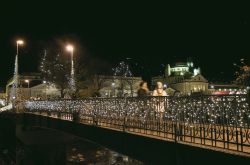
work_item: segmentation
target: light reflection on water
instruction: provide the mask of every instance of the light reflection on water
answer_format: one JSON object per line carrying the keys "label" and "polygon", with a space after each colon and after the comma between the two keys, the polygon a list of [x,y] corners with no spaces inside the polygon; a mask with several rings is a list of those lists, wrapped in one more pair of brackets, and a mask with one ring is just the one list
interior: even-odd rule
{"label": "light reflection on water", "polygon": [[53,130],[36,127],[32,127],[23,131],[21,127],[17,127],[19,133],[23,138],[26,142],[24,143],[17,139],[16,153],[17,159],[17,165],[58,165],[62,164],[71,165],[143,165],[144,163],[122,154],[118,153],[88,140],[81,138],[68,134]]}
{"label": "light reflection on water", "polygon": [[125,155],[120,154],[116,152],[90,142],[82,140],[78,140],[73,143],[68,145],[66,149],[67,151],[67,165],[83,164],[92,165],[143,165],[144,163],[137,160],[131,158]]}

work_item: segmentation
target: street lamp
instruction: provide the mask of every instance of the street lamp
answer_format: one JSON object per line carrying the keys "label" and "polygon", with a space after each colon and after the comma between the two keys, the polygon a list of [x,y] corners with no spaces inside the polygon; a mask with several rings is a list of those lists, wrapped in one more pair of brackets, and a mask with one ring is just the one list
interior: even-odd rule
{"label": "street lamp", "polygon": [[19,45],[23,45],[24,44],[23,40],[18,40],[16,41],[17,47],[17,56],[19,52],[18,51],[18,47]]}
{"label": "street lamp", "polygon": [[111,86],[112,84],[112,96],[115,97],[115,82],[112,82]]}
{"label": "street lamp", "polygon": [[29,87],[29,83],[30,81],[29,80],[25,80],[25,81],[28,85],[28,89]]}
{"label": "street lamp", "polygon": [[48,99],[47,92],[48,84],[46,80],[43,80],[43,84],[45,84],[45,93],[44,100],[45,98]]}
{"label": "street lamp", "polygon": [[14,72],[13,81],[14,79],[13,85],[13,89],[15,93],[13,94],[16,95],[12,98],[15,99],[14,105],[15,107],[16,101],[18,101],[19,97],[18,94],[19,96],[18,91],[19,82],[18,73],[19,75],[18,70],[18,62],[19,48],[18,50],[19,46],[19,45],[23,45],[24,44],[23,40],[17,40],[16,43],[16,50],[15,65]]}
{"label": "street lamp", "polygon": [[74,62],[73,57],[74,47],[71,45],[67,45],[66,47],[67,51],[71,53],[71,79],[70,83],[72,92],[74,93],[75,91],[75,80],[74,73],[75,75],[74,70]]}
{"label": "street lamp", "polygon": [[31,97],[31,91],[29,85],[30,81],[26,79],[25,81],[28,85],[29,93],[29,97]]}

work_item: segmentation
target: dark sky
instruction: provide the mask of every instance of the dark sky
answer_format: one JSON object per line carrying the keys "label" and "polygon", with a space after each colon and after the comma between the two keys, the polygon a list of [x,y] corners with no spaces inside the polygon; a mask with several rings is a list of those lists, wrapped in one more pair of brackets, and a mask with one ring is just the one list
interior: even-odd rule
{"label": "dark sky", "polygon": [[225,4],[221,5],[207,4],[154,4],[138,2],[128,3],[78,3],[71,1],[62,1],[54,3],[44,1],[31,3],[31,2],[12,1],[11,4],[1,4],[0,11],[0,53],[1,57],[0,64],[0,71],[1,75],[0,84],[3,87],[6,82],[13,74],[14,59],[16,48],[15,41],[18,37],[22,37],[26,43],[20,50],[20,65],[19,67],[21,72],[29,72],[37,70],[38,58],[44,48],[43,45],[50,41],[63,36],[74,36],[88,51],[90,55],[101,58],[114,63],[124,58],[129,57],[141,62],[148,74],[156,75],[160,73],[161,64],[171,63],[177,61],[185,61],[187,57],[192,57],[196,65],[200,66],[203,74],[207,78],[211,81],[219,80],[223,80],[227,81],[233,78],[235,69],[232,64],[244,57],[248,62],[250,55],[250,15],[247,10],[247,5],[242,4],[238,6]]}

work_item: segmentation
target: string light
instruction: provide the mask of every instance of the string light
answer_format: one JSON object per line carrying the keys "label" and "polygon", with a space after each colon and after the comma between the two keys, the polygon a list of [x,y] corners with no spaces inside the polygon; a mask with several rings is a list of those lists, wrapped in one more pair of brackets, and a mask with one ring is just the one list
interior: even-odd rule
{"label": "string light", "polygon": [[[152,120],[150,119],[158,120],[160,116],[159,109],[164,108],[164,120],[171,121],[177,121],[189,124],[201,123],[208,124],[224,124],[232,126],[250,126],[250,111],[249,106],[244,96],[209,96],[205,97],[196,97],[192,98],[188,97],[173,98],[167,97],[150,97],[146,99],[132,98],[128,98],[124,99],[120,98],[99,98],[79,100],[69,100],[47,101],[27,101],[23,104],[25,108],[30,111],[45,111],[43,110],[65,112],[79,111],[81,116],[97,116],[105,118],[110,118],[125,117],[133,119],[140,119],[141,121]],[[166,104],[158,104],[161,102],[168,103]],[[165,107],[158,107],[163,106]]]}

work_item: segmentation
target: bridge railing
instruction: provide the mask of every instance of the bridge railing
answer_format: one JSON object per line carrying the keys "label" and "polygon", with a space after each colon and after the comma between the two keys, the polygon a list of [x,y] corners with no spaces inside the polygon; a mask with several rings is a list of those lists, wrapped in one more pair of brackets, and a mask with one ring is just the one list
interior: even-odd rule
{"label": "bridge railing", "polygon": [[176,97],[160,97],[130,98],[90,98],[82,100],[64,100],[42,101],[26,101],[24,104],[26,111],[29,112],[49,115],[53,117],[58,117],[63,119],[75,121],[98,126],[112,128],[151,136],[155,136],[181,142],[195,143],[250,153],[250,110],[246,95],[215,96],[209,95],[210,96]]}

